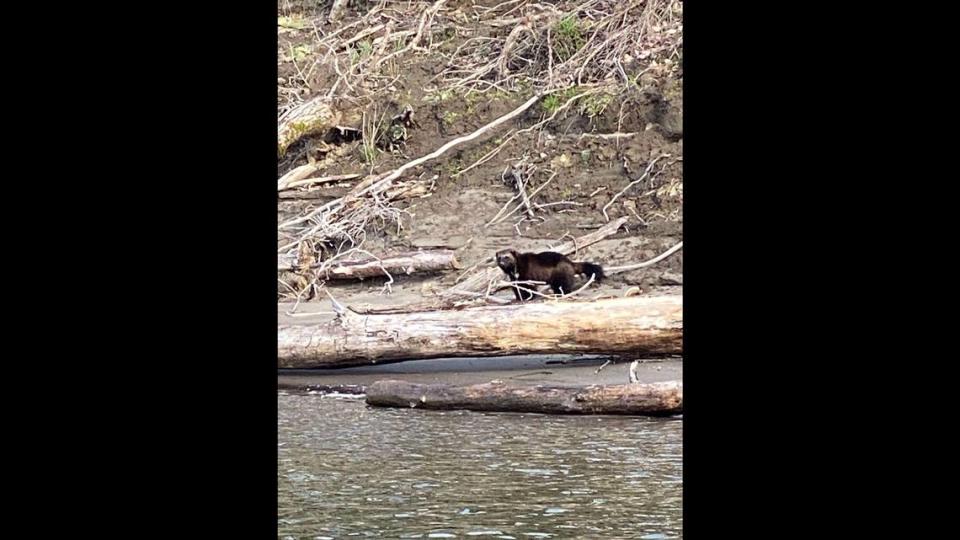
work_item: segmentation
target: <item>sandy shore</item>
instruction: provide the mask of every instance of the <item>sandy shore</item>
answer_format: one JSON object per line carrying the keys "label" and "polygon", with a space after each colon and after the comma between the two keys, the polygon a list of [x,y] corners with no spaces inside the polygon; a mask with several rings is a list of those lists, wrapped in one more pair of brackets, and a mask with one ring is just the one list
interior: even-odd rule
{"label": "sandy shore", "polygon": [[[628,382],[629,362],[610,363],[597,373],[597,369],[606,362],[601,357],[538,356],[534,357],[519,357],[423,360],[380,366],[361,367],[336,370],[278,370],[278,388],[290,390],[309,390],[312,385],[368,385],[378,380],[395,379],[421,383],[474,384],[498,380],[514,384],[552,384],[559,385],[622,384]],[[682,360],[649,360],[641,363],[638,372],[641,382],[655,382],[682,379]]]}

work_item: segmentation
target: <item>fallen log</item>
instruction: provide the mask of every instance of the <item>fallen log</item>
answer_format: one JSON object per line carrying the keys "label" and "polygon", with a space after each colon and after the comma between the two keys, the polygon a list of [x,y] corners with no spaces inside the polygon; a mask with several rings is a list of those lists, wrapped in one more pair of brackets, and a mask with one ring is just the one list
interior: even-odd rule
{"label": "fallen log", "polygon": [[466,386],[456,386],[440,384],[420,384],[394,380],[376,381],[366,389],[366,403],[372,406],[414,408],[437,410],[464,409],[477,411],[543,413],[548,414],[595,414],[664,416],[682,414],[682,382],[676,381],[644,384],[598,385],[569,387],[540,385],[534,386],[507,385],[496,382]]}
{"label": "fallen log", "polygon": [[343,196],[347,192],[349,188],[333,187],[326,187],[328,188],[315,189],[308,191],[284,191],[278,192],[278,204],[295,204],[304,201],[331,201]]}
{"label": "fallen log", "polygon": [[[367,258],[359,260],[338,262],[322,270],[324,278],[328,280],[347,279],[361,279],[373,277],[386,277],[385,270],[392,275],[409,275],[415,273],[435,272],[458,269],[460,267],[453,250],[435,250],[405,253],[377,258]],[[279,255],[278,260],[278,271],[291,271],[299,268],[295,255]],[[320,262],[311,266],[312,269],[322,268],[324,263]]]}
{"label": "fallen log", "polygon": [[318,168],[315,164],[306,164],[292,170],[278,180],[278,191],[282,191],[298,187],[319,184],[340,182],[355,179],[362,176],[359,174],[346,174],[315,178],[309,178],[313,173],[317,172]]}
{"label": "fallen log", "polygon": [[588,301],[553,301],[495,306],[482,306],[453,310],[361,315],[335,302],[336,318],[328,323],[317,325],[281,325],[278,330],[278,368],[335,368],[400,362],[409,360],[448,357],[489,357],[530,354],[601,354],[629,357],[682,354],[682,296],[675,295],[657,297],[636,296]]}
{"label": "fallen log", "polygon": [[278,122],[278,156],[283,156],[288,147],[305,135],[321,132],[334,127],[342,119],[342,114],[331,107],[331,100],[324,96],[318,96],[302,103],[282,116]]}

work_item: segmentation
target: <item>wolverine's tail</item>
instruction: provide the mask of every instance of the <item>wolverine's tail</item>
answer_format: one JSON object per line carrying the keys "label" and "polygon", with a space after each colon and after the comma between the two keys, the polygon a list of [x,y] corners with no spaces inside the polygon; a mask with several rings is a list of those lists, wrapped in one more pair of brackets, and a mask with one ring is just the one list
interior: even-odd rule
{"label": "wolverine's tail", "polygon": [[581,262],[579,263],[575,263],[575,269],[577,273],[587,276],[594,275],[597,282],[601,281],[605,276],[602,266],[593,263],[585,262]]}

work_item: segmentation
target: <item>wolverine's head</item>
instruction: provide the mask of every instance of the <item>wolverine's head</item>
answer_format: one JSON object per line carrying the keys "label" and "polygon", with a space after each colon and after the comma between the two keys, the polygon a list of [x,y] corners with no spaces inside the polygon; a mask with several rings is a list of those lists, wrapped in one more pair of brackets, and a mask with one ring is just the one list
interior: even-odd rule
{"label": "wolverine's head", "polygon": [[512,275],[516,272],[517,256],[517,252],[511,249],[498,251],[496,254],[497,265],[505,272]]}

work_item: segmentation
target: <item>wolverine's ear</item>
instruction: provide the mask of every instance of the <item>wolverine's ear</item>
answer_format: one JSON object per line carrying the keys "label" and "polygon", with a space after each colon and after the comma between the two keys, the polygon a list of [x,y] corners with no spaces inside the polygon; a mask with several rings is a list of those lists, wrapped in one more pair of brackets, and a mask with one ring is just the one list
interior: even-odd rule
{"label": "wolverine's ear", "polygon": [[515,258],[513,259],[517,259],[519,258],[518,254],[519,256],[518,252],[512,249],[508,251],[511,253],[510,254]]}

